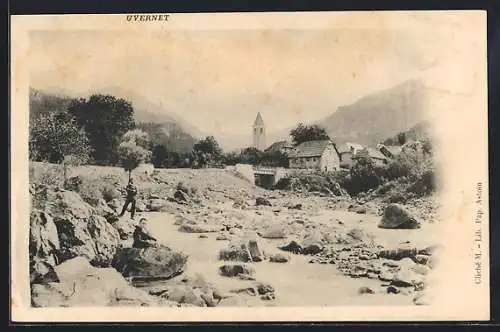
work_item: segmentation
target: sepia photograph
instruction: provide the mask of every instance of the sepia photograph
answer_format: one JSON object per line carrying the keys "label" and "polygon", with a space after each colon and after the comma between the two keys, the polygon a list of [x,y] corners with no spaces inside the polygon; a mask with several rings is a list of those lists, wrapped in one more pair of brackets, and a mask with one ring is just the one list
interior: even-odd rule
{"label": "sepia photograph", "polygon": [[[218,320],[247,319],[306,319],[321,316],[322,320],[373,319],[489,318],[486,63],[485,15],[480,12],[451,13],[349,13],[76,15],[13,17],[13,72],[13,168],[14,198],[12,261],[13,305],[30,317],[43,307],[42,320],[82,318],[86,309],[121,319],[147,320],[206,319],[218,315]],[[59,314],[68,308],[78,308],[78,317]]]}

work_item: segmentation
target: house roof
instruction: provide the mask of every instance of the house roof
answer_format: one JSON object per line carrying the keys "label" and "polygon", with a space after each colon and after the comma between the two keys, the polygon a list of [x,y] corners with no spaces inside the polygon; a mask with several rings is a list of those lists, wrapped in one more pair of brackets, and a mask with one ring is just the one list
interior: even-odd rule
{"label": "house roof", "polygon": [[269,146],[269,147],[265,149],[266,152],[273,151],[279,151],[283,148],[287,147],[292,144],[285,140],[283,141],[281,141],[275,142]]}
{"label": "house roof", "polygon": [[315,141],[310,141],[304,142],[300,144],[293,149],[289,155],[291,158],[308,157],[317,157],[321,156],[328,145],[333,144],[330,140],[317,140]]}
{"label": "house roof", "polygon": [[362,149],[357,151],[355,155],[352,157],[357,158],[368,158],[366,157],[377,159],[387,159],[379,150],[369,147]]}
{"label": "house roof", "polygon": [[258,112],[255,120],[253,126],[263,126],[264,124],[262,117],[260,113],[261,112]]}
{"label": "house roof", "polygon": [[384,146],[392,155],[396,156],[400,154],[402,150],[402,147],[400,146]]}

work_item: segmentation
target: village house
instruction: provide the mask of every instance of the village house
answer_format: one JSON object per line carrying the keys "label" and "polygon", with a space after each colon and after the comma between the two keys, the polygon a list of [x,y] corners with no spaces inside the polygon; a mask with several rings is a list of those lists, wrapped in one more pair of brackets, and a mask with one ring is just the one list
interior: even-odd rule
{"label": "village house", "polygon": [[387,164],[389,160],[389,158],[387,157],[378,150],[374,148],[368,147],[362,149],[357,151],[353,156],[352,159],[356,162],[370,161],[379,166]]}
{"label": "village house", "polygon": [[274,143],[264,150],[266,152],[279,152],[287,154],[287,153],[293,149],[293,145],[291,142],[284,140],[283,141],[279,141]]}
{"label": "village house", "polygon": [[336,146],[340,157],[340,167],[346,169],[350,168],[353,164],[353,160],[352,158],[354,154],[354,148],[350,147],[346,144],[340,144]]}
{"label": "village house", "polygon": [[317,140],[315,141],[310,141],[301,143],[288,153],[289,161],[289,167],[293,169],[299,169],[318,170],[324,172],[332,172],[340,169],[340,156],[334,143],[329,140]]}

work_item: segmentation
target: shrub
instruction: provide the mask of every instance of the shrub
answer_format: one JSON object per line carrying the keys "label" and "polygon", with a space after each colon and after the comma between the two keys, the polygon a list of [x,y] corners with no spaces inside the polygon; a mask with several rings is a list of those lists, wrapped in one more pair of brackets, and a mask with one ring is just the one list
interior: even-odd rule
{"label": "shrub", "polygon": [[29,172],[29,179],[30,183],[35,183],[40,185],[44,185],[50,187],[58,187],[64,185],[64,175],[62,171],[61,166],[57,165],[48,164],[40,163],[36,165],[30,163]]}
{"label": "shrub", "polygon": [[382,166],[377,166],[370,163],[362,164],[357,162],[351,169],[349,174],[344,177],[339,179],[340,184],[349,194],[354,195],[374,189],[375,189],[385,182],[386,182],[388,178],[387,173],[387,169]]}

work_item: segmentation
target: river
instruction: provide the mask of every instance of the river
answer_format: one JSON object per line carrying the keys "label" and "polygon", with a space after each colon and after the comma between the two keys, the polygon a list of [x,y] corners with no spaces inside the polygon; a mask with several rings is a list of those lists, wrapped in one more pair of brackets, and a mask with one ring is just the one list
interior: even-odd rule
{"label": "river", "polygon": [[[325,264],[309,264],[309,257],[300,255],[292,255],[292,259],[287,263],[273,263],[266,261],[255,263],[248,263],[254,265],[256,279],[270,284],[276,289],[276,299],[272,301],[263,301],[256,297],[249,300],[249,306],[310,306],[381,305],[412,305],[412,296],[400,294],[387,294],[382,282],[375,279],[361,278],[357,279],[344,276],[337,271],[335,265]],[[218,274],[218,268],[224,263],[217,258],[220,249],[227,247],[229,241],[220,241],[216,240],[217,233],[207,233],[207,238],[199,238],[200,234],[179,232],[173,214],[165,213],[142,213],[148,219],[150,231],[159,241],[175,250],[179,250],[189,255],[187,266],[185,272],[190,275],[199,273],[225,293],[233,289],[243,288],[253,282],[233,278],[223,277]],[[431,226],[423,230],[383,230],[376,227],[376,216],[365,216],[360,223],[360,216],[346,211],[327,211],[328,218],[341,217],[344,223],[351,224],[363,224],[366,229],[393,244],[409,239],[413,242],[432,243],[436,235]],[[259,239],[259,245],[264,252],[274,252],[278,251],[277,247],[286,243],[286,239],[271,240],[267,239]],[[358,294],[358,289],[363,286],[368,286],[374,290],[376,294]],[[316,216],[321,219],[320,215]]]}

